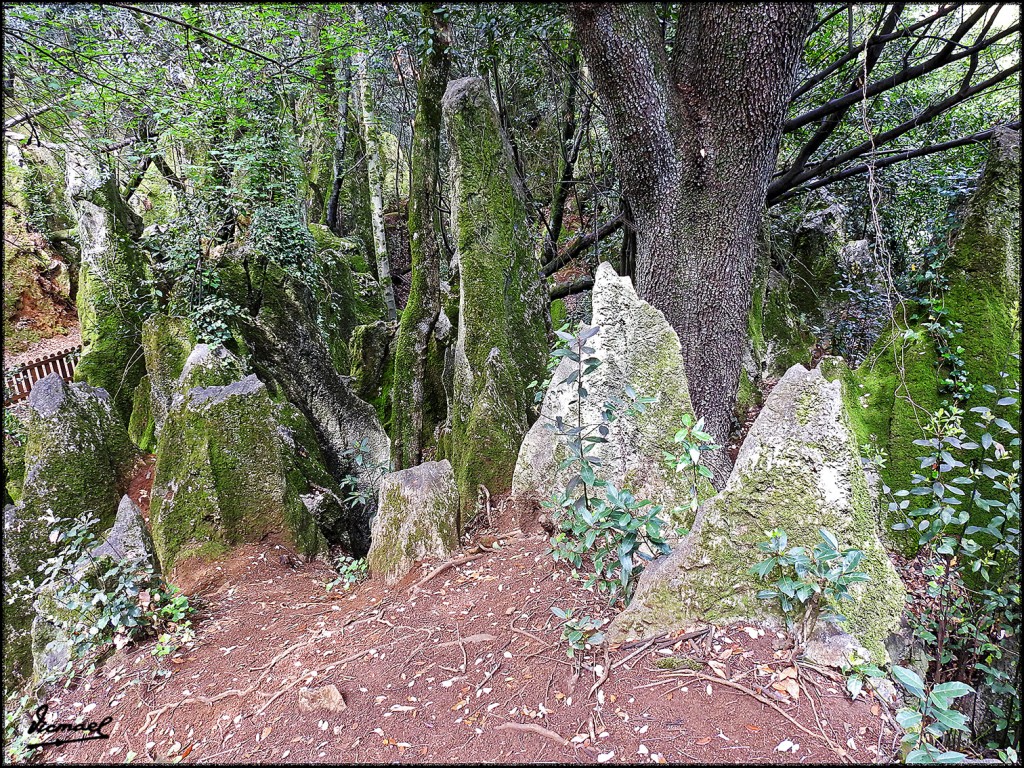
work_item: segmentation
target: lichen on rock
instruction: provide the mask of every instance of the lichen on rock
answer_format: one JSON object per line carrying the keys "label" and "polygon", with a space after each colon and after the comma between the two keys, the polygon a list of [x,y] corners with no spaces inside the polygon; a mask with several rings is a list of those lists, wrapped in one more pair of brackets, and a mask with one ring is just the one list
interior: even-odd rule
{"label": "lichen on rock", "polygon": [[850,587],[854,600],[836,608],[848,619],[842,628],[866,648],[876,662],[885,660],[884,640],[898,628],[905,597],[904,588],[879,538],[877,512],[861,463],[855,436],[850,427],[838,381],[829,382],[818,367],[811,371],[795,364],[776,385],[744,442],[725,489],[700,508],[692,532],[666,560],[644,572],[631,605],[612,623],[611,637],[644,636],[695,621],[723,623],[741,619],[779,622],[780,617],[775,606],[755,597],[761,585],[748,569],[764,558],[757,545],[772,528],[785,529],[793,546],[813,547],[819,540],[819,529],[825,528],[837,536],[841,549],[853,547],[865,552],[860,568],[869,575],[870,581]]}
{"label": "lichen on rock", "polygon": [[[592,455],[601,462],[599,476],[620,488],[629,488],[638,499],[647,499],[664,506],[675,524],[689,526],[690,479],[668,468],[663,455],[678,448],[672,440],[684,414],[693,416],[679,338],[662,313],[638,297],[628,277],[618,277],[610,264],[602,263],[597,269],[593,291],[593,322],[600,330],[588,341],[601,365],[582,380],[588,393],[583,403],[582,424],[598,425],[606,402],[613,397],[623,398],[628,386],[638,394],[656,398],[640,415],[620,412],[609,428],[608,442],[595,445]],[[540,419],[530,428],[519,451],[513,482],[513,496],[542,502],[567,486],[570,470],[559,470],[560,463],[569,455],[563,438],[550,429],[559,416],[570,426],[576,426],[578,416],[576,383],[562,383],[577,367],[566,357],[556,369],[542,404]],[[702,500],[715,494],[709,482],[701,478],[697,491]]]}
{"label": "lichen on rock", "polygon": [[386,475],[381,484],[377,511],[372,530],[372,544],[367,557],[371,574],[382,577],[389,584],[397,583],[411,570],[418,559],[447,557],[458,546],[458,491],[451,463],[444,460],[439,462],[427,462],[411,468]]}

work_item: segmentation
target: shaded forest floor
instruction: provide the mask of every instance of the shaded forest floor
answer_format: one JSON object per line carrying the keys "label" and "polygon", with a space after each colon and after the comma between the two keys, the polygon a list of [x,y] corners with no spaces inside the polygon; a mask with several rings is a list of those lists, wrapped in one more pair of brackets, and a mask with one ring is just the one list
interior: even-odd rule
{"label": "shaded forest floor", "polygon": [[[630,762],[821,763],[886,761],[898,737],[888,711],[869,694],[851,703],[840,676],[793,664],[792,650],[772,632],[737,624],[683,640],[682,634],[589,655],[577,679],[551,605],[610,616],[604,600],[585,591],[545,554],[546,538],[535,521],[520,528],[498,514],[496,531],[516,531],[492,549],[479,548],[496,540],[486,533],[453,555],[453,561],[478,556],[445,569],[417,590],[409,588],[435,569],[431,562],[392,589],[371,578],[348,591],[326,592],[335,572],[321,562],[303,563],[272,538],[237,549],[228,561],[180,571],[174,579],[197,606],[195,644],[161,660],[152,655],[154,640],[118,651],[97,673],[55,693],[49,706],[58,721],[114,719],[104,730],[111,738],[43,748],[44,762],[271,762]],[[309,695],[330,684],[338,687],[344,702]],[[756,699],[750,691],[771,699],[785,715]],[[606,682],[593,692],[599,674],[611,666]],[[784,741],[799,745],[795,751],[777,751]],[[145,501],[144,481],[132,488]]]}

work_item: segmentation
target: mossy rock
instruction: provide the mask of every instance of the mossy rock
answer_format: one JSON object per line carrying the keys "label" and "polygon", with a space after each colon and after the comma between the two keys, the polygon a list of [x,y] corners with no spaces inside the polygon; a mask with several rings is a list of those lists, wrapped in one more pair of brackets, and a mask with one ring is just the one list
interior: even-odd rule
{"label": "mossy rock", "polygon": [[810,372],[797,364],[777,383],[746,439],[724,490],[700,508],[692,533],[663,563],[644,572],[631,605],[612,623],[611,637],[647,636],[695,622],[728,623],[739,620],[782,624],[776,604],[755,597],[763,585],[748,569],[765,558],[756,545],[767,538],[765,532],[779,527],[787,532],[791,545],[812,548],[820,541],[819,529],[826,528],[836,536],[842,550],[853,546],[865,553],[860,567],[871,580],[851,586],[852,601],[835,608],[848,618],[843,629],[857,639],[879,664],[885,660],[884,640],[898,629],[906,592],[879,538],[877,514],[843,402],[839,381],[829,382],[818,368]]}
{"label": "mossy rock", "polygon": [[493,496],[510,488],[519,447],[530,423],[531,403],[526,384],[542,377],[547,356],[547,299],[530,239],[530,230],[521,193],[516,189],[509,149],[500,129],[497,113],[484,82],[477,76],[449,82],[441,107],[452,150],[453,214],[460,279],[457,341],[454,356],[454,393],[451,409],[450,454],[461,498],[461,526],[465,526],[476,513],[477,486],[485,485]]}
{"label": "mossy rock", "polygon": [[458,546],[458,492],[453,471],[449,461],[423,463],[415,467],[386,475],[381,485],[377,514],[373,522],[371,547],[367,556],[370,571],[373,576],[383,578],[387,584],[395,584],[408,574],[418,560],[426,558],[444,559]]}
{"label": "mossy rock", "polygon": [[184,318],[158,314],[146,319],[142,329],[142,339],[150,396],[150,414],[154,421],[154,432],[158,435],[171,404],[179,377],[189,355],[198,342],[198,336],[190,321]]}
{"label": "mossy rock", "polygon": [[77,299],[83,346],[82,356],[75,373],[75,380],[106,389],[110,394],[116,411],[125,425],[129,422],[133,405],[134,389],[146,371],[141,346],[142,311],[149,299],[145,289],[146,259],[137,241],[142,233],[142,220],[123,202],[113,175],[104,175],[95,159],[69,150],[67,154],[67,196],[72,203],[81,249],[81,266]]}
{"label": "mossy rock", "polygon": [[139,454],[114,411],[114,405],[107,392],[82,384],[68,385],[56,374],[50,374],[35,384],[29,398],[30,411],[25,452],[26,472],[21,503],[27,510],[41,517],[50,510],[59,517],[80,518],[90,512],[100,519],[102,528],[109,527],[113,520],[121,494],[125,489]]}
{"label": "mossy rock", "polygon": [[[375,499],[381,469],[387,469],[390,456],[390,442],[372,406],[359,398],[335,367],[320,328],[315,296],[308,285],[271,262],[258,277],[247,273],[241,258],[230,258],[218,265],[225,287],[248,310],[239,317],[238,326],[251,353],[251,363],[256,372],[271,388],[284,394],[312,424],[331,476],[338,481],[349,475],[357,477],[362,489]],[[356,443],[366,445],[362,463],[356,464],[352,450]],[[252,285],[258,293],[249,294]]]}
{"label": "mossy rock", "polygon": [[4,450],[3,465],[5,490],[11,502],[16,502],[21,498],[25,472],[25,450],[27,438],[23,430],[21,434],[8,434],[5,429],[4,438]]}
{"label": "mossy rock", "polygon": [[[100,531],[109,528],[115,517],[119,498],[125,488],[138,454],[116,414],[107,393],[82,384],[68,385],[56,374],[51,374],[35,384],[29,398],[30,407],[25,448],[25,474],[20,503],[5,508],[3,567],[5,584],[10,585],[23,578],[38,579],[38,567],[56,552],[56,545],[49,540],[46,518],[52,514],[58,517],[80,519],[91,513],[100,519]],[[29,598],[4,603],[4,680],[12,689],[28,679],[32,669],[31,627],[34,614]]]}
{"label": "mossy rock", "polygon": [[150,379],[148,374],[143,376],[135,392],[132,412],[128,427],[128,434],[132,441],[144,452],[151,453],[155,450],[155,422],[152,411]]}
{"label": "mossy rock", "polygon": [[275,407],[264,386],[253,374],[227,385],[192,388],[169,412],[159,440],[152,498],[151,519],[155,549],[165,572],[182,560],[193,557],[204,559],[218,556],[242,542],[258,540],[272,531],[284,532],[296,550],[311,558],[326,552],[326,542],[300,496],[302,490],[289,483],[287,458],[278,433]]}
{"label": "mossy rock", "polygon": [[395,362],[393,354],[394,340],[396,330],[394,324],[379,321],[370,324],[358,326],[353,332],[350,345],[351,367],[349,372],[356,394],[365,401],[373,405],[385,430],[389,430],[391,421],[391,394]]}

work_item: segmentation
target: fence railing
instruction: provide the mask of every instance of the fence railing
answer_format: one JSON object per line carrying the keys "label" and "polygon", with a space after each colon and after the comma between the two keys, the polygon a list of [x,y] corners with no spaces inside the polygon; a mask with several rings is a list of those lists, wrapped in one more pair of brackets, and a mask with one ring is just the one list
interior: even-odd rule
{"label": "fence railing", "polygon": [[83,348],[79,345],[37,359],[28,361],[4,372],[4,406],[20,401],[28,396],[34,384],[42,378],[52,373],[57,373],[66,381],[71,381]]}

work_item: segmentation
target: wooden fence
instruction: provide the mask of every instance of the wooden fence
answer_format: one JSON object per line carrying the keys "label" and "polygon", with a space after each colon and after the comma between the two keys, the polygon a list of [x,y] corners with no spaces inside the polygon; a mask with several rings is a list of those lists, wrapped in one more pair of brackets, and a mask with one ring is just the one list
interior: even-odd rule
{"label": "wooden fence", "polygon": [[24,363],[4,372],[4,406],[20,401],[28,396],[35,382],[52,373],[57,373],[66,381],[71,381],[82,352],[80,345]]}

